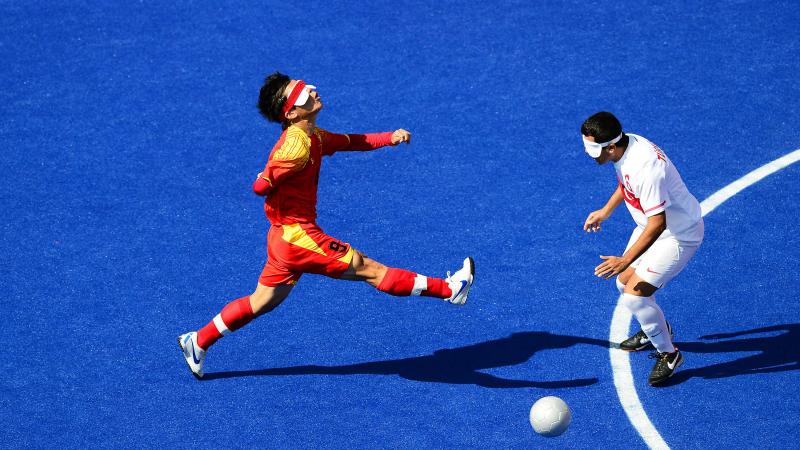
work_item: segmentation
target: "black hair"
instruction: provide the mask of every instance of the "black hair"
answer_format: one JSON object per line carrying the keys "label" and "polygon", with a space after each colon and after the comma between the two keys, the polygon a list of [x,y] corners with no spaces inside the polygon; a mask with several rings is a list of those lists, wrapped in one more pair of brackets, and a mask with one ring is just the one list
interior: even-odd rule
{"label": "black hair", "polygon": [[585,136],[591,136],[595,138],[595,141],[600,143],[610,141],[614,139],[622,133],[622,127],[618,119],[612,113],[603,111],[594,114],[584,121],[581,127],[581,133]]}
{"label": "black hair", "polygon": [[291,81],[290,77],[279,72],[275,72],[266,78],[263,85],[260,90],[258,104],[258,108],[262,116],[271,122],[284,123],[286,119],[283,113],[283,108],[287,99],[284,93],[285,88]]}

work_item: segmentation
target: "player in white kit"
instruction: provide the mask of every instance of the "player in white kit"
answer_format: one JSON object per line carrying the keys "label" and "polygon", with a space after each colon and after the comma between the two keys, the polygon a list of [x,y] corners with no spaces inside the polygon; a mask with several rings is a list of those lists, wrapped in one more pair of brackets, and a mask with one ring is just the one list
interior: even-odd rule
{"label": "player in white kit", "polygon": [[584,224],[585,232],[598,232],[601,224],[624,201],[637,226],[634,230],[622,256],[600,256],[604,261],[595,268],[595,276],[608,279],[618,274],[616,283],[623,303],[638,320],[642,330],[619,344],[622,350],[637,351],[655,346],[656,363],[648,379],[649,384],[656,385],[665,382],[683,362],[683,357],[672,341],[672,331],[654,297],[656,290],[661,289],[683,269],[696,252],[704,237],[704,226],[699,203],[688,190],[675,167],[660,148],[643,137],[623,132],[621,124],[614,115],[608,112],[599,112],[588,118],[581,126],[585,151],[600,165],[612,160],[618,180],[618,186],[604,207],[589,214]]}

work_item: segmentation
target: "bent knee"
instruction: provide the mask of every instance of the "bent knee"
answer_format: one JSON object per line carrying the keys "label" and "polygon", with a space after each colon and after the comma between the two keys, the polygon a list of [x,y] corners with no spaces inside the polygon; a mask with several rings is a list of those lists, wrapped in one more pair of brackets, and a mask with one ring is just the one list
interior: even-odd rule
{"label": "bent knee", "polygon": [[366,256],[360,252],[354,249],[353,254],[352,260],[351,260],[349,269],[353,272],[356,273],[364,267],[365,263]]}
{"label": "bent knee", "polygon": [[256,289],[250,296],[250,302],[253,312],[257,315],[263,311],[270,301],[271,297],[265,290]]}
{"label": "bent knee", "polygon": [[635,277],[627,282],[624,287],[624,293],[639,296],[645,297],[649,297],[653,295],[658,289],[658,288],[637,277]]}
{"label": "bent knee", "polygon": [[263,303],[267,301],[268,297],[267,293],[263,291],[257,290],[250,294],[251,303]]}
{"label": "bent knee", "polygon": [[629,267],[624,271],[617,276],[617,281],[618,287],[620,283],[624,286],[628,284],[628,283],[634,275],[635,273],[635,268],[633,267]]}
{"label": "bent knee", "polygon": [[388,269],[382,264],[368,257],[359,251],[355,251],[354,254],[350,269],[352,273],[367,280],[375,280],[383,277]]}
{"label": "bent knee", "polygon": [[625,290],[626,285],[624,281],[622,281],[621,276],[618,276],[615,283],[618,290],[620,294],[623,294]]}

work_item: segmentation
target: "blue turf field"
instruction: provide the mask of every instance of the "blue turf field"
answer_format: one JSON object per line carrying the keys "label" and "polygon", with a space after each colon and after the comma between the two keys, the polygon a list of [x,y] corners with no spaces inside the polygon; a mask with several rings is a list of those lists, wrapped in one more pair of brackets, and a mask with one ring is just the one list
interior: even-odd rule
{"label": "blue turf field", "polygon": [[[0,363],[0,447],[516,448],[644,448],[644,442],[628,420],[615,391],[606,341],[616,298],[614,285],[592,277],[598,254],[620,254],[633,224],[622,207],[597,236],[580,231],[587,213],[601,206],[616,185],[611,167],[598,167],[582,153],[579,124],[598,109],[615,111],[626,129],[656,141],[676,164],[699,201],[753,169],[799,148],[800,98],[800,12],[794,2],[624,2],[309,2],[271,6],[233,2],[0,2],[0,212],[0,284],[3,339]],[[790,448],[800,437],[800,304],[797,300],[800,166],[794,164],[740,193],[706,217],[706,241],[687,270],[659,296],[687,361],[670,386],[654,390],[645,384],[652,362],[642,354],[631,355],[635,385],[646,413],[672,448]],[[386,264],[441,277],[471,254],[477,263],[476,281],[467,306],[459,308],[429,299],[390,298],[366,286],[306,275],[284,306],[219,342],[207,356],[207,382],[192,378],[175,344],[176,335],[207,323],[227,301],[252,292],[265,257],[266,224],[260,199],[249,190],[280,130],[259,117],[255,105],[262,78],[276,69],[317,84],[326,104],[317,124],[334,132],[364,132],[407,128],[415,134],[412,146],[333,156],[324,162],[319,191],[319,223],[325,230]],[[527,422],[529,405],[544,395],[559,395],[573,407],[573,426],[553,440],[536,436]]]}

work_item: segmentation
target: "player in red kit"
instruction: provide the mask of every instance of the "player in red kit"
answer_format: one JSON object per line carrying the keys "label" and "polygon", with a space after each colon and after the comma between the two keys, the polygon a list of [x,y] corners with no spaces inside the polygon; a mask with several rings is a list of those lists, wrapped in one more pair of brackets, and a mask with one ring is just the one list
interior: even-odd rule
{"label": "player in red kit", "polygon": [[254,293],[230,302],[206,325],[197,331],[180,335],[178,341],[187,363],[195,376],[201,379],[206,351],[221,337],[244,326],[256,317],[271,311],[285,300],[304,272],[353,281],[364,281],[381,291],[396,296],[425,296],[439,298],[460,306],[466,302],[474,277],[474,261],[467,257],[459,270],[445,279],[431,278],[401,269],[387,267],[352,248],[349,244],[327,235],[316,223],[316,197],[322,158],[343,151],[367,151],[411,141],[411,135],[407,130],[369,134],[336,134],[316,127],[316,117],[324,105],[314,87],[277,72],[267,77],[261,89],[258,104],[261,113],[268,121],[281,123],[283,132],[271,152],[265,168],[258,175],[253,185],[254,193],[265,197],[265,213],[271,225],[267,239],[267,259]]}

